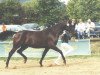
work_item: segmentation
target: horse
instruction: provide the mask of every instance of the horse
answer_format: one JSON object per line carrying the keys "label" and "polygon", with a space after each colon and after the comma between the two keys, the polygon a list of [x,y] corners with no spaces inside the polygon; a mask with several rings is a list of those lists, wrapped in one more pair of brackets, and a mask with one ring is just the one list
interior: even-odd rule
{"label": "horse", "polygon": [[52,49],[60,53],[62,57],[64,63],[66,66],[66,61],[64,56],[61,50],[56,46],[58,41],[59,37],[63,32],[65,30],[70,31],[68,32],[72,33],[74,32],[73,28],[72,30],[70,25],[68,26],[67,27],[66,22],[60,22],[55,25],[49,28],[39,31],[30,31],[26,30],[20,31],[15,34],[14,33],[13,40],[13,46],[11,50],[8,55],[8,57],[6,61],[6,68],[8,68],[9,62],[12,56],[15,52],[16,50],[24,59],[24,63],[28,62],[27,61],[27,58],[22,52],[29,47],[36,48],[45,48],[43,52],[42,56],[39,62],[39,63],[42,68],[42,65],[43,67],[42,62],[45,56],[49,50],[50,49]]}

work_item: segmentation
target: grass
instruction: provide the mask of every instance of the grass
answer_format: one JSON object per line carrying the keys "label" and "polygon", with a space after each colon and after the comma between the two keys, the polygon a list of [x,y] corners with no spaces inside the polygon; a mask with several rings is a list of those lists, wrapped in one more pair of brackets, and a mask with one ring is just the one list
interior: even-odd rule
{"label": "grass", "polygon": [[90,44],[91,44],[92,55],[95,56],[100,56],[100,39],[98,40],[91,40]]}
{"label": "grass", "polygon": [[[86,56],[82,55],[76,55],[72,56],[69,56],[65,58],[72,59],[77,59],[75,58],[79,59],[77,58],[83,59],[92,58],[93,57],[100,58],[100,55],[84,55]],[[21,57],[12,57],[11,60],[17,60],[15,61],[19,60],[23,60],[23,58]],[[38,60],[39,62],[40,58],[28,57],[28,60]],[[48,60],[56,58],[57,57],[47,57],[49,58],[45,58],[45,60]],[[6,61],[7,57],[0,57],[0,60],[2,60]]]}

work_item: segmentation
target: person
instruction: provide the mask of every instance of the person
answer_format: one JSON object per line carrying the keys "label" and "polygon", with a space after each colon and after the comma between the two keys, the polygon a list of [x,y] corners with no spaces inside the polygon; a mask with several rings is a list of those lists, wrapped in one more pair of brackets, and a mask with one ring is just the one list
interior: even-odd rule
{"label": "person", "polygon": [[85,34],[86,27],[85,23],[83,23],[82,19],[79,19],[79,23],[75,26],[75,28],[77,35],[78,40],[79,39],[83,39]]}
{"label": "person", "polygon": [[71,26],[72,24],[73,30],[75,30],[75,32],[73,36],[74,36],[76,40],[77,38],[77,32],[76,32],[75,28],[77,24],[77,19],[72,19]]}
{"label": "person", "polygon": [[3,32],[7,30],[6,26],[3,22],[2,26],[2,30]]}
{"label": "person", "polygon": [[[71,53],[72,51],[73,53],[73,49],[74,50],[72,46],[68,44],[68,43],[71,38],[70,34],[66,31],[65,30],[61,36],[61,40],[62,42],[60,46],[62,47],[60,47],[65,57]],[[58,55],[57,59],[54,61],[55,66],[56,65],[60,65],[60,60],[62,59],[61,56],[62,55]]]}
{"label": "person", "polygon": [[87,36],[90,37],[90,33],[94,33],[95,26],[94,22],[92,22],[90,18],[89,20],[88,18],[87,22],[86,26],[87,24],[86,30]]}

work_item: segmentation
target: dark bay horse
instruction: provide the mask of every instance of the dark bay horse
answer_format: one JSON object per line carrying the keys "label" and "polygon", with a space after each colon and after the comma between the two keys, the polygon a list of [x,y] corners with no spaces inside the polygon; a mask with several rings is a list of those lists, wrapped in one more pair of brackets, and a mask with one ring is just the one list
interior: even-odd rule
{"label": "dark bay horse", "polygon": [[66,64],[66,61],[64,56],[61,50],[57,48],[57,45],[56,47],[59,38],[59,34],[60,36],[63,32],[63,30],[66,30],[70,32],[74,32],[75,31],[71,29],[70,25],[68,26],[67,27],[66,22],[62,22],[58,23],[55,25],[49,28],[45,29],[41,31],[28,31],[26,30],[18,32],[13,36],[13,47],[9,53],[6,63],[6,67],[8,67],[10,59],[15,52],[16,50],[24,59],[24,63],[26,63],[27,59],[27,58],[22,52],[29,47],[36,48],[45,48],[45,50],[44,50],[41,58],[39,64],[40,62],[40,66],[44,66],[42,64],[42,62],[45,56],[49,50],[50,49],[52,49],[60,53],[62,57],[64,64]]}

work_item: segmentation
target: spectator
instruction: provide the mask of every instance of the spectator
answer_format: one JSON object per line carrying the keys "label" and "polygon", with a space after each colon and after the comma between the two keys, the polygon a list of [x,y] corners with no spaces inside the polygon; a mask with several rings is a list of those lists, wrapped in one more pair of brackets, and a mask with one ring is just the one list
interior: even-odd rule
{"label": "spectator", "polygon": [[78,40],[79,39],[83,39],[85,34],[86,27],[85,23],[83,23],[82,19],[79,19],[79,23],[75,26],[75,28],[77,35]]}
{"label": "spectator", "polygon": [[3,22],[2,26],[2,30],[3,32],[7,30],[6,26]]}
{"label": "spectator", "polygon": [[90,20],[92,19],[88,19],[87,22],[86,26],[87,25],[86,29],[87,27],[86,32],[88,36],[89,37],[90,37],[90,33],[93,33],[94,35],[95,24]]}

